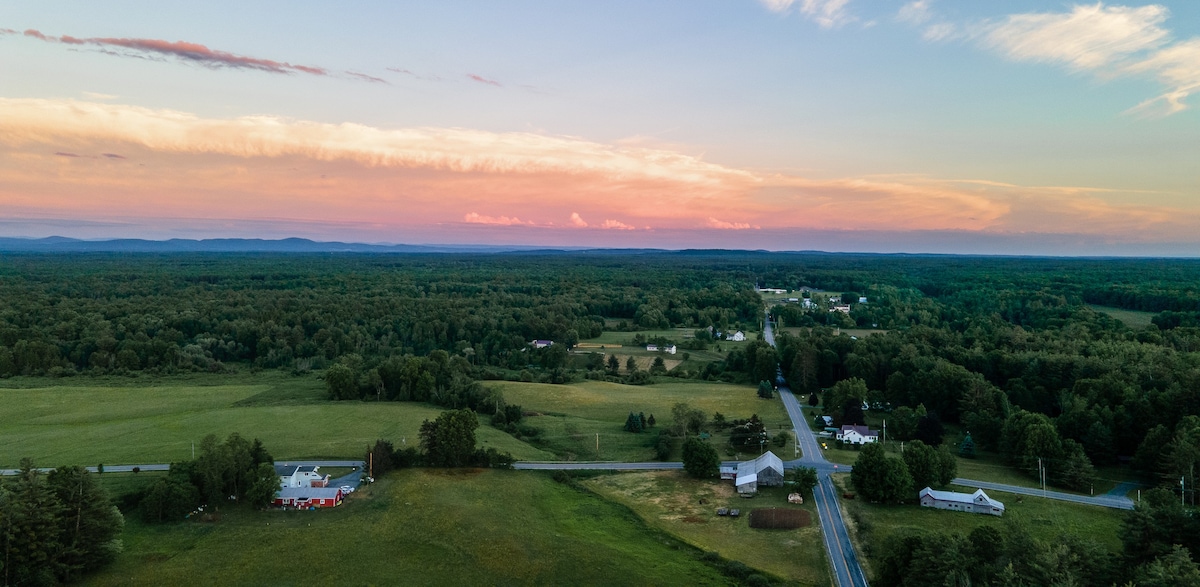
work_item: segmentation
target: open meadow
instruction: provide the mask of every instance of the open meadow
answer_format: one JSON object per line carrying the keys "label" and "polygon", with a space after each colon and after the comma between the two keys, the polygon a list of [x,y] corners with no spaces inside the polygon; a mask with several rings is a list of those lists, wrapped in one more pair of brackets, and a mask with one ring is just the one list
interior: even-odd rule
{"label": "open meadow", "polygon": [[[276,459],[327,458],[361,458],[369,444],[380,438],[391,440],[399,447],[416,444],[421,421],[435,419],[444,409],[426,404],[391,402],[327,402],[323,383],[314,376],[296,377],[266,372],[257,374],[173,379],[33,380],[28,382],[39,387],[0,387],[0,466],[15,466],[21,458],[31,457],[38,466],[163,463],[192,458],[192,445],[211,433],[222,439],[234,431],[248,438],[259,438]],[[480,446],[509,452],[519,459],[544,459],[552,456],[483,423],[477,431]],[[8,385],[26,383],[10,379]]]}
{"label": "open meadow", "polygon": [[[906,532],[939,531],[966,534],[976,527],[986,525],[997,527],[1016,525],[1022,532],[1052,544],[1062,536],[1071,535],[1094,540],[1110,552],[1118,554],[1122,551],[1118,533],[1124,511],[1101,507],[1012,494],[1000,491],[986,491],[989,496],[1005,504],[1004,517],[923,508],[914,503],[903,505],[886,505],[867,502],[863,500],[840,500],[853,532],[855,541],[868,562],[874,562],[875,550],[891,536]],[[844,490],[850,486],[848,474],[835,475],[835,482]],[[974,488],[951,485],[946,490],[972,493]]]}
{"label": "open meadow", "polygon": [[[521,405],[524,411],[539,414],[525,417],[524,423],[544,430],[536,442],[563,457],[582,460],[637,461],[655,460],[654,444],[657,439],[656,427],[639,434],[624,432],[623,426],[630,412],[654,415],[658,429],[672,424],[671,408],[678,403],[686,403],[705,412],[710,418],[718,411],[728,419],[759,416],[772,434],[782,428],[791,429],[788,417],[779,398],[768,400],[757,397],[754,387],[719,383],[669,380],[649,386],[632,386],[596,381],[560,385],[514,382],[488,382],[487,386],[500,389],[508,402]],[[727,439],[727,434],[717,434],[713,439],[714,446],[722,447]],[[724,459],[735,456],[722,453]],[[597,434],[600,451],[596,452]]]}
{"label": "open meadow", "polygon": [[538,473],[474,469],[460,470],[411,469],[399,471],[353,494],[339,508],[313,511],[270,511],[230,510],[214,522],[191,521],[154,526],[130,519],[123,536],[125,549],[112,566],[86,579],[89,585],[289,585],[326,583],[380,585],[629,585],[726,585],[729,581],[699,557],[701,552],[645,524],[626,508]]}
{"label": "open meadow", "polygon": [[[760,487],[758,495],[750,499],[738,497],[731,481],[695,480],[676,470],[599,476],[585,481],[585,485],[600,494],[629,507],[650,525],[661,529],[701,549],[714,552],[785,579],[791,584],[828,585],[829,573],[815,510],[810,499],[803,505],[788,504],[786,500],[789,490],[782,487]],[[809,513],[811,524],[796,530],[766,530],[750,528],[747,518],[751,508],[799,508]],[[741,516],[737,518],[718,516],[714,510],[722,507],[741,509]]]}
{"label": "open meadow", "polygon": [[1151,319],[1156,315],[1154,312],[1139,311],[1113,307],[1096,305],[1093,304],[1088,306],[1094,311],[1106,314],[1111,317],[1123,323],[1130,328],[1137,330],[1148,328],[1152,325]]}

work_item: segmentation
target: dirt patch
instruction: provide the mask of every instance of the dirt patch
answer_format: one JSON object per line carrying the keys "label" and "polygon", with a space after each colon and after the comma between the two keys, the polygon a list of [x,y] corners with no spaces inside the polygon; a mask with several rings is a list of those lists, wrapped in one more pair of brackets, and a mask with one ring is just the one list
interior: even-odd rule
{"label": "dirt patch", "polygon": [[682,521],[685,523],[697,524],[698,523],[708,523],[705,519],[695,515],[690,515],[683,518]]}
{"label": "dirt patch", "polygon": [[750,511],[749,524],[751,528],[762,529],[797,529],[811,525],[811,517],[808,511],[788,508],[759,508]]}

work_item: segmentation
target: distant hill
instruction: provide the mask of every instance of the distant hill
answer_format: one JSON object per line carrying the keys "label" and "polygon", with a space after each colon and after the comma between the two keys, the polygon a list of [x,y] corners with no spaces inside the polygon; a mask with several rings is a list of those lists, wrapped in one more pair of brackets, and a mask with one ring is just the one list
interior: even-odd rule
{"label": "distant hill", "polygon": [[0,251],[13,252],[125,252],[148,253],[211,252],[334,253],[342,252],[355,253],[452,253],[475,252],[486,253],[511,252],[564,251],[562,247],[552,248],[525,246],[455,245],[436,245],[376,244],[333,242],[321,242],[300,238],[289,238],[276,240],[231,238],[223,239],[172,239],[163,241],[138,239],[82,240],[55,236],[38,239],[0,237]]}

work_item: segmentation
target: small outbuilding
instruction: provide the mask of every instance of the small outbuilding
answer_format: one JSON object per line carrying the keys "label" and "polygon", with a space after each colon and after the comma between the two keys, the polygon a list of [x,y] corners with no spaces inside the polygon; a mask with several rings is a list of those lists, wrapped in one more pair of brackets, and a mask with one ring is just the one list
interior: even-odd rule
{"label": "small outbuilding", "polygon": [[925,507],[932,507],[938,509],[1002,516],[1005,508],[1004,504],[989,497],[982,489],[978,489],[972,494],[958,492],[940,491],[926,487],[919,492],[920,506]]}

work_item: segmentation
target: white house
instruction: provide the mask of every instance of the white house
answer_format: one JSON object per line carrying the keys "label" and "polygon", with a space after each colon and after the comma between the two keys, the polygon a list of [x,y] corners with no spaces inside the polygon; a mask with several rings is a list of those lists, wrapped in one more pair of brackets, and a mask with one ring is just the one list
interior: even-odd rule
{"label": "white house", "polygon": [[739,330],[733,334],[728,337],[728,340],[734,341],[738,341],[738,342],[746,340],[745,334]]}
{"label": "white house", "polygon": [[867,297],[863,296],[861,296],[858,298],[858,302],[863,304],[868,303]]}
{"label": "white house", "polygon": [[645,348],[646,348],[647,351],[655,352],[659,350],[659,348],[657,344],[647,344]]}
{"label": "white house", "polygon": [[861,445],[867,443],[877,442],[879,437],[879,431],[870,429],[866,426],[852,425],[843,425],[836,435],[836,440],[848,443]]}
{"label": "white house", "polygon": [[947,510],[1002,516],[1005,509],[1004,504],[991,498],[981,489],[976,490],[973,494],[945,491],[939,491],[926,487],[919,492],[920,505],[924,507],[930,507]]}
{"label": "white house", "polygon": [[677,349],[676,345],[672,344],[660,349],[669,354],[673,355],[677,353]]}
{"label": "white house", "polygon": [[735,485],[739,494],[746,495],[752,495],[756,493],[759,485],[768,486],[782,486],[784,478],[784,470],[782,460],[771,451],[768,451],[759,457],[753,460],[741,462],[737,466],[735,478]]}
{"label": "white house", "polygon": [[757,290],[761,293],[782,294],[787,293],[787,289],[775,288],[760,288]]}
{"label": "white house", "polygon": [[552,340],[537,339],[530,342],[535,349],[539,349],[544,348],[550,346],[554,344]]}
{"label": "white house", "polygon": [[279,476],[281,488],[294,487],[325,487],[328,483],[329,475],[321,475],[318,471],[320,466],[310,465],[300,465],[274,464],[275,472]]}
{"label": "white house", "polygon": [[802,307],[805,309],[811,309],[816,307],[815,303],[812,299],[808,298],[804,298],[802,301]]}
{"label": "white house", "polygon": [[833,312],[841,312],[846,314],[850,313],[851,306],[845,304],[836,304],[828,311]]}

